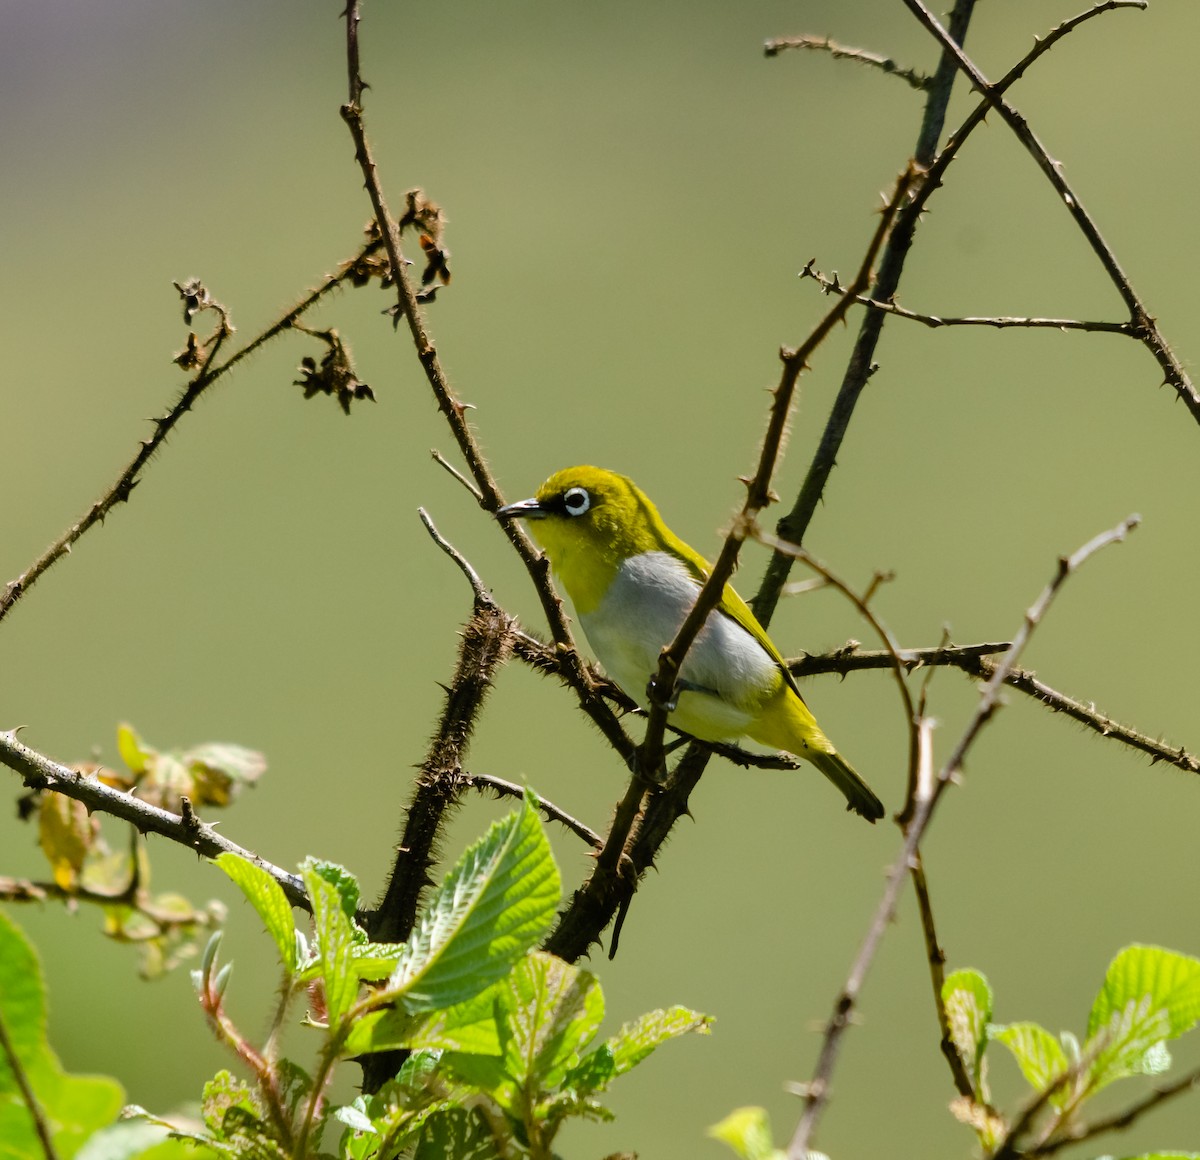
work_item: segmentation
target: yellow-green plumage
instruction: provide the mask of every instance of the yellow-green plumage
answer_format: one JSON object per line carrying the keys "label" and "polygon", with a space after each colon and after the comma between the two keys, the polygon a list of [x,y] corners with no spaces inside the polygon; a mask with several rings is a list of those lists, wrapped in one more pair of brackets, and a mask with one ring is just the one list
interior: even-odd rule
{"label": "yellow-green plumage", "polygon": [[[551,476],[532,499],[501,509],[501,516],[529,519],[531,532],[549,559],[554,575],[570,597],[589,640],[608,673],[630,697],[644,705],[646,687],[662,649],[672,640],[709,571],[708,562],[667,528],[652,502],[628,478],[597,467],[568,468]],[[872,821],[884,815],[882,804],[820,730],[777,649],[748,606],[728,584],[719,604],[685,657],[676,707],[668,719],[673,726],[702,740],[724,741],[746,736],[812,762],[844,793],[849,807]]]}

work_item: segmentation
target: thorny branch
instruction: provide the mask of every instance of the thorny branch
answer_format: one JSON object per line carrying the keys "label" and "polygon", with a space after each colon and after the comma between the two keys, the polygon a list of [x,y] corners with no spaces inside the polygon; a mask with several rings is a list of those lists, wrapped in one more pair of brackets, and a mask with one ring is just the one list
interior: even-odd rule
{"label": "thorny branch", "polygon": [[[930,328],[973,326],[1000,329],[1020,328],[1035,329],[1078,330],[1092,332],[1115,333],[1131,337],[1138,336],[1132,323],[1061,318],[998,316],[969,316],[959,317],[924,314],[902,307],[894,301],[879,301],[861,294],[855,296],[856,304],[922,324]],[[830,278],[816,269],[814,261],[810,261],[800,273],[800,277],[815,280],[825,293],[846,295],[849,291],[839,283],[836,273]]]}
{"label": "thorny branch", "polygon": [[856,957],[827,1024],[818,1061],[804,1098],[804,1110],[787,1152],[791,1160],[800,1160],[807,1155],[809,1143],[828,1098],[829,1085],[844,1033],[850,1025],[865,979],[885,932],[893,918],[902,883],[908,875],[934,811],[946,787],[960,776],[968,751],[1000,705],[999,694],[1007,674],[1015,664],[1037,625],[1041,622],[1064,583],[1095,553],[1110,544],[1122,542],[1138,523],[1136,515],[1089,541],[1069,557],[1060,557],[1054,577],[1026,613],[1013,642],[981,692],[978,705],[946,763],[941,767],[927,795],[920,792],[904,809],[911,816],[901,853],[890,868],[885,888],[861,948]]}
{"label": "thorny branch", "polygon": [[221,836],[212,826],[201,821],[185,798],[183,815],[176,815],[60,764],[26,746],[16,738],[15,731],[0,732],[0,762],[20,774],[28,788],[54,791],[81,802],[91,811],[99,811],[129,822],[141,833],[155,833],[189,848],[210,860],[225,852],[232,852],[265,870],[281,886],[292,905],[308,910],[309,904],[303,884],[299,877],[271,864],[254,853]]}
{"label": "thorny branch", "polygon": [[[405,320],[428,383],[465,462],[481,507],[493,515],[503,504],[503,498],[466,416],[467,408],[452,389],[427,326],[402,253],[398,225],[389,212],[365,129],[362,100],[366,85],[362,77],[359,48],[360,0],[348,0],[345,10],[348,99],[340,111],[354,142],[355,154],[389,260],[397,297],[393,321]],[[628,763],[632,757],[632,743],[625,744],[618,720],[598,692],[576,648],[560,600],[550,583],[548,565],[517,521],[502,521],[500,525],[521,559],[532,580],[555,643],[562,653],[568,682],[585,712],[597,723],[608,740]]]}
{"label": "thorny branch", "polygon": [[352,276],[357,266],[381,247],[379,240],[369,240],[360,251],[251,341],[219,365],[213,366],[213,360],[223,341],[233,333],[226,310],[195,281],[178,287],[185,298],[185,309],[189,322],[193,314],[205,309],[215,311],[220,319],[197,373],[187,384],[176,403],[154,422],[154,428],[149,438],[141,441],[137,452],[109,489],[91,505],[80,519],[70,527],[31,564],[0,591],[0,622],[16,603],[52,565],[71,551],[73,545],[94,526],[101,523],[118,504],[127,502],[150,460],[182,418],[209,387],[249,355],[290,327],[309,309]]}
{"label": "thorny branch", "polygon": [[840,44],[827,37],[800,35],[788,37],[773,38],[765,42],[764,52],[767,57],[773,57],[786,50],[805,50],[826,52],[836,59],[848,59],[897,77],[919,91],[928,91],[933,83],[931,77],[916,70],[899,65],[894,59],[854,47]]}

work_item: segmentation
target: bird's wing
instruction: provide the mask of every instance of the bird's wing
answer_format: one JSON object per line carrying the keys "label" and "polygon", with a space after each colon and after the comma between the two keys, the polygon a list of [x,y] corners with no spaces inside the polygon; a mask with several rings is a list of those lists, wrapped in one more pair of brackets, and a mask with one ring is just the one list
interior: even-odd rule
{"label": "bird's wing", "polygon": [[[718,609],[719,613],[726,615],[751,635],[776,663],[788,685],[803,702],[798,686],[783,657],[749,606],[730,585],[726,584]],[[697,552],[667,529],[668,539],[665,546],[682,559],[695,579],[701,584],[706,581],[711,571],[711,565]]]}

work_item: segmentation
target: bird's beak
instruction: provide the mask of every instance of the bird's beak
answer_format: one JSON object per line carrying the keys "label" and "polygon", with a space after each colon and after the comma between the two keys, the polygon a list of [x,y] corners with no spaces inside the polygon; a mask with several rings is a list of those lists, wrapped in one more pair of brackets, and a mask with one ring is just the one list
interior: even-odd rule
{"label": "bird's beak", "polygon": [[542,507],[538,500],[534,497],[507,505],[497,510],[496,514],[497,518],[506,519],[520,518],[533,519],[545,518],[548,513],[546,509]]}

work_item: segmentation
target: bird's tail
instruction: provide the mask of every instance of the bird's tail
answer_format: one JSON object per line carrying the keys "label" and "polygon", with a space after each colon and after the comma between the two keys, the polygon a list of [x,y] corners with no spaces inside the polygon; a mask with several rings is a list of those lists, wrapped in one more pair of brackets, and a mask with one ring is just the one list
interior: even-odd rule
{"label": "bird's tail", "polygon": [[883,804],[856,771],[836,750],[823,751],[809,747],[801,755],[817,767],[842,793],[847,801],[847,808],[857,813],[873,823],[884,816],[885,810]]}
{"label": "bird's tail", "polygon": [[775,746],[812,763],[842,792],[850,809],[873,823],[885,815],[883,804],[854,769],[838,752],[820,729],[804,701],[788,685],[782,685],[774,701],[747,732],[749,736],[763,744]]}

